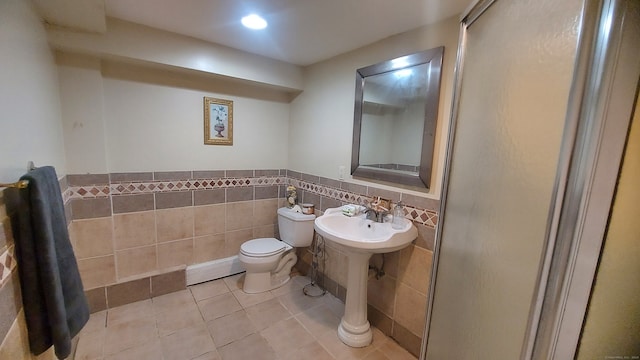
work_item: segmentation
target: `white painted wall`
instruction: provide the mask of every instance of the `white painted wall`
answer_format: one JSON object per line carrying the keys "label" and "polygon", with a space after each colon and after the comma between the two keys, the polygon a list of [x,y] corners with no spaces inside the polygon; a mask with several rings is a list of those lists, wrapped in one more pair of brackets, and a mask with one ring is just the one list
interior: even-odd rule
{"label": "white painted wall", "polygon": [[14,182],[27,171],[27,161],[34,161],[36,165],[51,165],[55,166],[59,176],[66,174],[60,106],[58,79],[54,58],[47,44],[46,33],[39,17],[35,12],[28,1],[18,0],[1,0],[0,5],[0,182]]}
{"label": "white painted wall", "polygon": [[[191,170],[224,169],[267,169],[287,167],[289,103],[256,99],[222,93],[218,93],[105,77],[103,81],[104,87],[104,110],[107,164],[108,172]],[[204,145],[203,96],[233,100],[233,146]]]}
{"label": "white painted wall", "polygon": [[[459,21],[456,16],[441,22],[388,38],[365,47],[310,66],[304,70],[304,91],[291,104],[290,142],[289,153],[289,168],[295,170],[330,178],[337,179],[339,166],[343,165],[348,168],[351,161],[351,154],[355,85],[355,71],[359,68],[400,56],[444,45],[443,70],[435,149],[435,173],[427,197],[439,198],[444,161],[444,155],[453,86],[453,75],[457,46],[459,27]],[[365,182],[352,179],[348,175],[349,181],[361,183]]]}

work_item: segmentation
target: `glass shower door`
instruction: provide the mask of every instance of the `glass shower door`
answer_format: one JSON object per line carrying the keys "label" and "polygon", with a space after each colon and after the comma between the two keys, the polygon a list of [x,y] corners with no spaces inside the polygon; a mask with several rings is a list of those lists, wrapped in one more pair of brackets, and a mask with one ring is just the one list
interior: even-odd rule
{"label": "glass shower door", "polygon": [[451,149],[444,215],[441,223],[439,262],[433,296],[433,305],[426,352],[427,359],[518,359],[521,354],[544,248],[556,176],[577,48],[582,0],[538,0],[534,1],[497,1],[469,16],[463,26],[462,46],[463,74],[459,83],[455,135]]}

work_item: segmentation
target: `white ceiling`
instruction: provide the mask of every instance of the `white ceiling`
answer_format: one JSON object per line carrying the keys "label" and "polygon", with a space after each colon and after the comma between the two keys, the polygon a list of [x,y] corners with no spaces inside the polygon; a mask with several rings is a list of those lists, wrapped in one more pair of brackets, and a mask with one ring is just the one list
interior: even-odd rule
{"label": "white ceiling", "polygon": [[[315,63],[394,35],[462,13],[472,0],[104,0],[107,16],[121,19],[189,36],[290,63],[303,66]],[[253,12],[258,13],[268,21],[269,25],[265,30],[257,31],[244,28],[240,23],[240,17]]]}

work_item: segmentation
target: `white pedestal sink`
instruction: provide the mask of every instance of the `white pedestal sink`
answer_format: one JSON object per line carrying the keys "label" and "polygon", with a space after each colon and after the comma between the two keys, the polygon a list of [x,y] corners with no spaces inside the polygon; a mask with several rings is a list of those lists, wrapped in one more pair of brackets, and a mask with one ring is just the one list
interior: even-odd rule
{"label": "white pedestal sink", "polygon": [[345,313],[338,328],[338,335],[342,342],[353,347],[363,347],[371,344],[372,334],[367,317],[367,288],[369,260],[373,253],[384,253],[399,250],[409,245],[417,236],[417,229],[410,221],[405,220],[403,228],[393,229],[390,223],[379,223],[366,219],[364,214],[351,217],[343,215],[341,208],[334,208],[325,210],[323,215],[315,219],[315,229],[323,237],[340,245],[344,248],[348,258],[348,274]]}

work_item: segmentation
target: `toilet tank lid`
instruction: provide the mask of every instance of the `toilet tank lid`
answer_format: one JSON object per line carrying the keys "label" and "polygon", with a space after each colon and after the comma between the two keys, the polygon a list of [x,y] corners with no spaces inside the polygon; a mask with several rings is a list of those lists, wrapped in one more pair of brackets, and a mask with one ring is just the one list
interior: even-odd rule
{"label": "toilet tank lid", "polygon": [[316,216],[313,214],[305,214],[298,212],[295,211],[286,207],[283,207],[278,209],[277,213],[282,216],[294,221],[310,221],[314,220]]}

